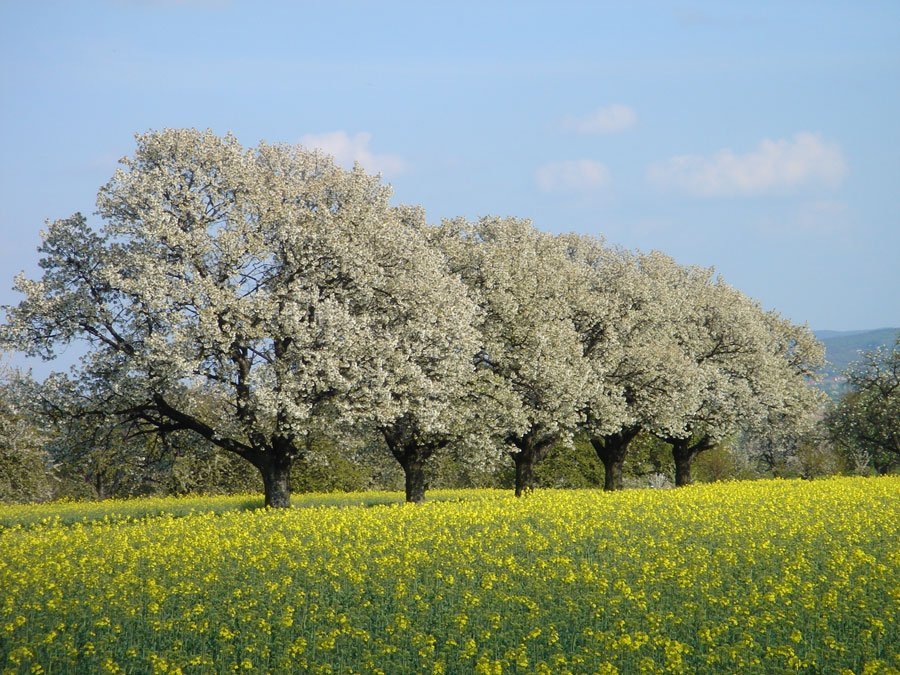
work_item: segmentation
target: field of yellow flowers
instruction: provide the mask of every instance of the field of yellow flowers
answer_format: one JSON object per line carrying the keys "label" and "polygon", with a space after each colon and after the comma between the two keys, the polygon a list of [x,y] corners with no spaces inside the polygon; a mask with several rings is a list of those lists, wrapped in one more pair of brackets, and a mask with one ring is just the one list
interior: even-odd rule
{"label": "field of yellow flowers", "polygon": [[206,498],[186,508],[176,499],[82,505],[90,517],[76,518],[78,505],[63,505],[67,518],[55,517],[51,507],[0,507],[0,669],[9,672],[438,672],[777,672],[809,669],[818,672],[896,672],[900,664],[900,477],[715,484],[675,490],[635,490],[617,493],[545,490],[519,500],[499,491],[455,492],[419,507],[391,504],[392,496],[338,499],[318,498],[284,511],[247,510],[247,498]]}

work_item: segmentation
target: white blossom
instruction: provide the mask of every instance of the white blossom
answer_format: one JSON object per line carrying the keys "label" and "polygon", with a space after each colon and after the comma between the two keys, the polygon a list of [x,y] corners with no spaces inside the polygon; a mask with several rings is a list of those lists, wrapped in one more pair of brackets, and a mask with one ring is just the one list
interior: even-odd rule
{"label": "white blossom", "polygon": [[[137,150],[99,191],[98,211],[105,223],[95,233],[80,214],[49,224],[42,246],[44,275],[38,282],[20,278],[16,287],[26,298],[9,312],[6,341],[30,353],[51,356],[56,346],[84,337],[92,346],[77,376],[85,386],[99,387],[115,409],[139,416],[147,423],[186,427],[255,463],[264,474],[275,463],[291,462],[304,432],[316,426],[386,423],[414,409],[427,430],[447,424],[450,395],[471,373],[475,341],[471,318],[473,310],[461,281],[446,273],[444,257],[421,234],[424,217],[417,209],[390,206],[391,189],[358,167],[349,172],[338,167],[328,157],[293,146],[264,144],[245,150],[233,137],[192,130],[166,130],[137,136]],[[195,403],[190,394],[197,386],[219,403],[215,411]]]}

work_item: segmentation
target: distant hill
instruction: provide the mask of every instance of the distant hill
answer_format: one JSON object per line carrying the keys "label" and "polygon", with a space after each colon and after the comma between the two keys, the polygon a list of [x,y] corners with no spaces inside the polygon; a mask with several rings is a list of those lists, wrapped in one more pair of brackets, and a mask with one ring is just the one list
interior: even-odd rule
{"label": "distant hill", "polygon": [[851,364],[860,359],[860,352],[873,350],[879,347],[892,345],[900,332],[900,328],[882,328],[871,330],[839,331],[825,330],[814,331],[815,336],[825,345],[827,365],[822,369],[823,378],[820,385],[830,396],[839,396],[845,388],[843,373]]}
{"label": "distant hill", "polygon": [[818,331],[814,331],[815,335],[821,340],[835,338],[846,338],[873,333],[877,333],[883,331],[897,330],[895,329],[886,328],[884,329],[864,330],[844,331],[824,330]]}

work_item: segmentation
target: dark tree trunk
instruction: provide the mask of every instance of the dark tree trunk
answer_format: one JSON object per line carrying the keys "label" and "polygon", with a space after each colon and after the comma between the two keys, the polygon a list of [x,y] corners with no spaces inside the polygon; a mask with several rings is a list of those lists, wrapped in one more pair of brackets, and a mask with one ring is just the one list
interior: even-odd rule
{"label": "dark tree trunk", "polygon": [[533,491],[535,483],[534,468],[537,463],[543,459],[549,449],[558,438],[552,435],[540,437],[537,430],[532,429],[522,437],[514,438],[509,440],[518,450],[510,453],[515,465],[515,496],[520,497]]}
{"label": "dark tree trunk", "polygon": [[520,497],[531,492],[534,487],[534,458],[533,453],[524,451],[511,454],[515,464],[515,496]]}
{"label": "dark tree trunk", "polygon": [[405,475],[405,498],[407,503],[422,504],[425,499],[425,480],[424,461],[414,458],[401,462]]}
{"label": "dark tree trunk", "polygon": [[873,463],[873,467],[878,475],[882,476],[888,474],[891,470],[896,462],[893,460],[878,461],[873,457],[872,461]]}
{"label": "dark tree trunk", "polygon": [[675,464],[675,484],[677,487],[689,485],[692,481],[691,474],[691,465],[694,455],[685,443],[684,447],[673,446],[673,457]]}
{"label": "dark tree trunk", "polygon": [[705,435],[692,443],[692,438],[686,438],[676,439],[672,438],[666,439],[672,446],[672,452],[676,470],[675,481],[676,487],[685,486],[691,484],[692,480],[691,473],[691,465],[694,458],[699,454],[713,447],[716,444]]}
{"label": "dark tree trunk", "polygon": [[102,474],[99,470],[95,473],[94,480],[94,485],[98,500],[102,500],[106,498]]}
{"label": "dark tree trunk", "polygon": [[623,489],[623,472],[624,460],[630,443],[639,431],[639,427],[628,427],[616,433],[601,437],[591,437],[590,441],[598,457],[603,464],[605,469],[604,490],[610,491]]}
{"label": "dark tree trunk", "polygon": [[263,481],[266,507],[279,508],[289,508],[291,491],[290,484],[290,475],[292,460],[287,457],[274,457],[266,454],[257,466],[261,473]]}
{"label": "dark tree trunk", "polygon": [[601,460],[604,466],[604,490],[608,491],[623,490],[623,468],[624,460],[608,458],[603,457]]}
{"label": "dark tree trunk", "polygon": [[405,476],[405,498],[407,503],[420,504],[424,502],[426,489],[425,466],[426,461],[438,450],[446,446],[447,440],[443,438],[439,439],[431,438],[427,441],[423,440],[422,435],[417,432],[417,427],[414,422],[408,419],[396,420],[392,426],[382,427],[381,431],[386,444],[391,453],[403,469]]}

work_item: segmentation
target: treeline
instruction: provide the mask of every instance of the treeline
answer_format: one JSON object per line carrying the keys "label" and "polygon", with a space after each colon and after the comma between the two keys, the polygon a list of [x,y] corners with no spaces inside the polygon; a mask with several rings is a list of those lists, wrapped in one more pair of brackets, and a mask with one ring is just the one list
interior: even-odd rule
{"label": "treeline", "polygon": [[[129,437],[124,428],[97,430],[84,437],[65,425],[42,427],[30,414],[26,419],[12,413],[10,401],[17,396],[8,379],[0,389],[0,502],[29,502],[59,499],[96,499],[159,495],[254,493],[263,490],[259,471],[243,460],[191,435]],[[836,474],[868,475],[887,472],[896,467],[889,453],[866,450],[866,444],[834,442],[833,436],[846,436],[846,428],[821,422],[810,431],[777,445],[756,442],[746,437],[729,438],[695,459],[692,476],[700,482],[771,477],[813,478]],[[312,439],[291,470],[291,485],[295,492],[404,490],[404,475],[398,463],[386,453],[378,437],[335,440],[324,438]],[[535,487],[566,488],[596,488],[604,485],[604,467],[587,438],[578,434],[570,445],[558,444],[535,469]],[[515,487],[512,462],[500,461],[477,467],[451,451],[435,456],[426,469],[426,488]],[[674,486],[674,463],[669,445],[650,434],[639,434],[631,444],[622,468],[623,486],[664,488]],[[828,421],[840,408],[834,406]]]}
{"label": "treeline", "polygon": [[[606,489],[620,489],[629,479],[690,484],[696,458],[731,455],[735,473],[759,470],[754,459],[789,451],[799,458],[824,402],[809,380],[822,363],[823,350],[810,331],[764,309],[706,269],[680,265],[663,253],[622,251],[590,236],[544,234],[522,219],[490,217],[428,225],[420,208],[390,205],[390,189],[358,167],[347,172],[319,153],[277,144],[244,149],[233,137],[192,130],[166,130],[138,136],[136,150],[97,195],[102,227],[93,229],[80,214],[49,224],[41,246],[43,277],[15,281],[25,299],[6,310],[2,346],[47,358],[74,339],[88,342],[88,353],[70,374],[56,374],[40,385],[20,377],[8,377],[7,417],[36,435],[27,445],[42,449],[22,464],[52,461],[61,480],[90,486],[97,495],[241,489],[261,482],[268,506],[288,506],[291,487],[330,489],[404,486],[408,501],[422,501],[427,485],[511,485],[519,496],[537,485],[593,482],[601,465]],[[654,458],[652,472],[635,469],[641,453]]]}

